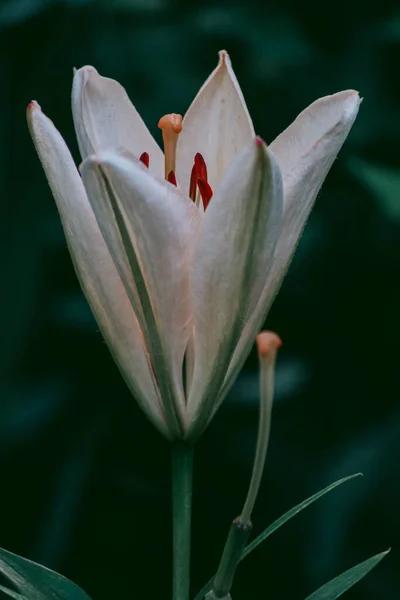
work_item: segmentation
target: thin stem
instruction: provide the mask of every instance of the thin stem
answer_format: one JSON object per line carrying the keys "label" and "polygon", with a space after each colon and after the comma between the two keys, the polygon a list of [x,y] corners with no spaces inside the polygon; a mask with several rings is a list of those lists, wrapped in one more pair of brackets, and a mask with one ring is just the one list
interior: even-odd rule
{"label": "thin stem", "polygon": [[260,356],[260,406],[257,442],[252,474],[248,492],[242,512],[239,518],[243,524],[251,524],[251,516],[256,500],[260,486],[264,468],[270,433],[274,386],[274,372],[276,352],[276,348]]}
{"label": "thin stem", "polygon": [[192,487],[193,459],[194,447],[183,442],[175,442],[172,447],[172,501],[173,523],[173,600],[189,600],[190,576],[190,559],[191,525]]}

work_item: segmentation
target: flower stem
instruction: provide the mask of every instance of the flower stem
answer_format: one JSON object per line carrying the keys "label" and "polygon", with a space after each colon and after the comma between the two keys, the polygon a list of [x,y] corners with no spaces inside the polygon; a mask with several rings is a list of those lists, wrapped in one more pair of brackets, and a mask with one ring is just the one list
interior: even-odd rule
{"label": "flower stem", "polygon": [[172,447],[172,501],[173,523],[173,600],[189,600],[190,574],[191,515],[193,459],[194,447],[183,442],[175,442]]}
{"label": "flower stem", "polygon": [[251,522],[242,523],[239,516],[232,523],[220,562],[213,584],[213,594],[215,598],[224,599],[228,597],[231,589],[236,569],[240,561],[252,528]]}

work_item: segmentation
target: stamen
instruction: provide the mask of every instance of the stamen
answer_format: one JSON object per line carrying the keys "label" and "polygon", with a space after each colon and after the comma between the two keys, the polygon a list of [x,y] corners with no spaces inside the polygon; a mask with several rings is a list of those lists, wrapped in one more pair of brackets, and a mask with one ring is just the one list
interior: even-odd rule
{"label": "stamen", "polygon": [[202,198],[204,210],[206,209],[213,194],[213,192],[207,180],[208,176],[206,163],[201,153],[196,153],[194,160],[194,164],[191,172],[189,192],[189,196],[198,208],[200,201],[200,196]]}
{"label": "stamen", "polygon": [[172,184],[176,186],[177,186],[177,182],[176,177],[174,171],[170,171],[167,177],[167,180]]}
{"label": "stamen", "polygon": [[196,201],[197,179],[197,171],[195,163],[192,168],[190,180],[189,195],[190,199],[194,202]]}
{"label": "stamen", "polygon": [[169,172],[176,170],[176,149],[178,136],[182,129],[182,116],[178,114],[172,113],[163,116],[159,121],[158,126],[162,131],[162,135],[164,144],[165,168],[165,178],[168,179]]}
{"label": "stamen", "polygon": [[204,209],[205,211],[210,201],[213,194],[213,192],[208,182],[202,179],[198,178],[197,183],[203,202]]}
{"label": "stamen", "polygon": [[139,159],[148,169],[149,167],[149,155],[147,152],[143,152],[140,157]]}
{"label": "stamen", "polygon": [[197,177],[202,179],[206,181],[208,181],[207,171],[207,167],[204,159],[202,155],[203,154],[198,153],[195,155],[194,162],[197,172]]}

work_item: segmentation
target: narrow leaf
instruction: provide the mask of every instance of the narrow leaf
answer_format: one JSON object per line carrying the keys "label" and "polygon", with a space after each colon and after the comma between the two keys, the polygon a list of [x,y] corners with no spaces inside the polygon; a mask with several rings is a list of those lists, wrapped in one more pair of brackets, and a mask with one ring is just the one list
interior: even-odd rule
{"label": "narrow leaf", "polygon": [[[245,548],[241,558],[241,561],[262,542],[285,523],[304,509],[330,491],[349,480],[362,475],[361,473],[357,473],[336,481],[308,498],[297,505],[285,513],[270,525]],[[194,600],[202,600],[211,589],[215,575],[201,588]]]}
{"label": "narrow leaf", "polygon": [[248,555],[252,551],[261,543],[266,539],[277,529],[308,506],[341,484],[358,476],[362,476],[362,473],[357,473],[341,479],[329,485],[300,503],[282,515],[269,526],[246,547],[243,553],[242,559]]}
{"label": "narrow leaf", "polygon": [[360,580],[382,560],[390,550],[387,550],[368,559],[344,572],[321,587],[306,598],[306,600],[335,600],[339,597],[346,591]]}
{"label": "narrow leaf", "polygon": [[63,576],[45,567],[0,548],[0,571],[15,589],[9,589],[4,586],[0,586],[1,591],[13,598],[17,600],[48,600],[50,597],[53,600],[90,600],[89,596],[80,588],[75,584]]}

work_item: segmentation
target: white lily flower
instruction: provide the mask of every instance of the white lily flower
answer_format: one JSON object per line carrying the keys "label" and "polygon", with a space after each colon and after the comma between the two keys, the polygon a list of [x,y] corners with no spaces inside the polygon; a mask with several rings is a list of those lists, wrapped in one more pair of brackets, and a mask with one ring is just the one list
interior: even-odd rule
{"label": "white lily flower", "polygon": [[159,122],[164,142],[163,154],[119,83],[99,75],[93,67],[85,67],[75,72],[72,95],[72,110],[82,161],[80,175],[60,134],[34,101],[29,105],[28,120],[32,136],[58,207],[76,271],[102,333],[129,387],[148,417],[168,439],[198,439],[228,392],[241,367],[277,293],[318,192],[355,119],[361,99],[353,89],[319,99],[311,105],[268,147],[255,134],[245,102],[226,51],[221,51],[218,65],[199,91],[183,120],[178,114],[166,115]]}

